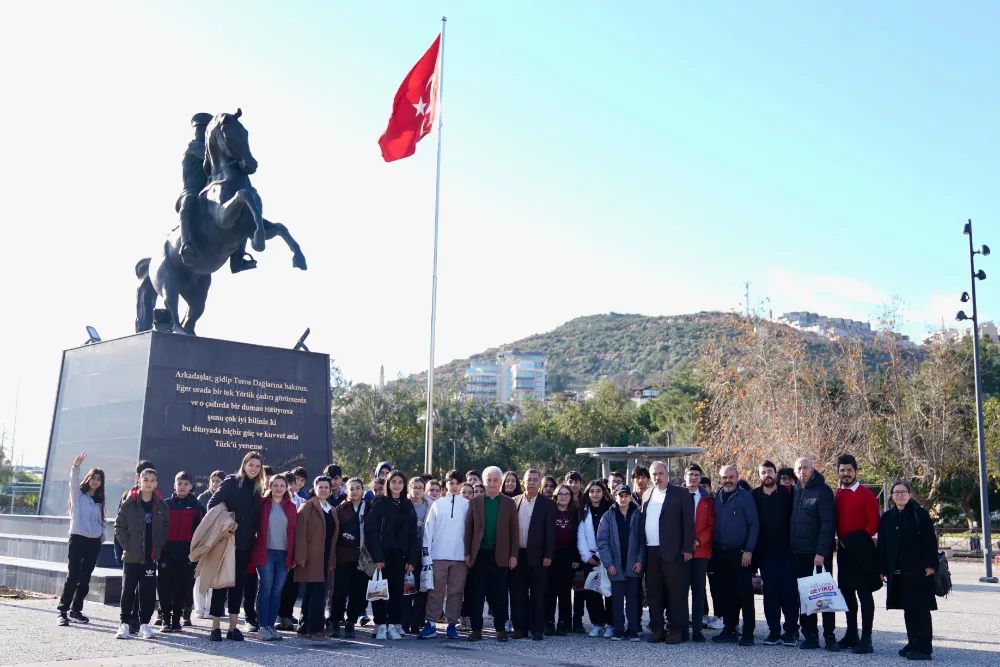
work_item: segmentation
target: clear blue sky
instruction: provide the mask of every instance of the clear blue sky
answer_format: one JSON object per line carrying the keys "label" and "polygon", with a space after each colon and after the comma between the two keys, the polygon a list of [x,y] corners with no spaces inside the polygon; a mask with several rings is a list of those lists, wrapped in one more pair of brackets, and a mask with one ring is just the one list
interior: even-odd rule
{"label": "clear blue sky", "polygon": [[[180,186],[179,162],[193,112],[242,109],[260,171],[254,178],[268,217],[289,224],[310,260],[308,273],[293,271],[287,249],[272,243],[254,273],[217,277],[200,334],[286,347],[312,326],[311,348],[329,353],[356,381],[420,371],[427,365],[434,136],[423,141],[412,159],[384,165],[376,145],[400,80],[434,39],[442,13],[449,16],[446,44],[438,363],[545,330],[580,315],[611,311],[663,314],[741,307],[746,279],[754,300],[771,299],[766,307],[869,319],[893,296],[903,299],[912,336],[955,312],[968,275],[961,223],[973,217],[979,240],[1000,249],[997,166],[1000,50],[992,30],[1000,21],[997,3],[887,3],[551,2],[235,3],[4,4],[0,9],[0,55],[5,63],[2,165],[4,237],[0,250],[4,326],[0,351],[0,419],[11,428],[20,386],[18,437],[28,463],[44,460],[61,350],[82,343],[86,323],[108,338],[130,333],[134,316],[134,262],[152,252],[175,220],[172,207]],[[1000,273],[987,259],[980,306],[984,319],[996,318]]]}

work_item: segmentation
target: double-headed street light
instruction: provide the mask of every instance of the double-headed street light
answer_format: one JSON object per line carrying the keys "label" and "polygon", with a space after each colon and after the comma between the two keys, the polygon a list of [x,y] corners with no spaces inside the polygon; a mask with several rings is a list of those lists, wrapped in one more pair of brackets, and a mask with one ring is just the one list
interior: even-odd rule
{"label": "double-headed street light", "polygon": [[955,318],[959,321],[972,320],[972,330],[974,362],[975,391],[977,411],[977,428],[981,497],[981,524],[983,536],[983,546],[985,569],[985,576],[980,578],[980,582],[989,583],[998,583],[992,572],[991,537],[991,516],[989,506],[989,494],[984,437],[981,379],[979,351],[978,314],[976,304],[976,282],[986,280],[986,273],[982,270],[976,270],[974,261],[975,255],[987,256],[991,253],[989,247],[983,244],[978,251],[974,249],[973,240],[972,223],[970,218],[963,228],[963,233],[968,236],[969,248],[971,293],[963,292],[960,299],[963,303],[972,302],[972,317],[960,310]]}

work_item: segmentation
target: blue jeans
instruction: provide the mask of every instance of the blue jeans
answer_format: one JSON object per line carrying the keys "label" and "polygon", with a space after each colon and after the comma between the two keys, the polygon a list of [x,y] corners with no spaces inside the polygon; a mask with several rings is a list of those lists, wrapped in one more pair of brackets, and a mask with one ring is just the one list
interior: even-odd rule
{"label": "blue jeans", "polygon": [[282,591],[288,572],[286,566],[286,550],[280,550],[268,549],[266,564],[257,567],[259,583],[256,602],[260,627],[273,627],[276,620],[280,604]]}

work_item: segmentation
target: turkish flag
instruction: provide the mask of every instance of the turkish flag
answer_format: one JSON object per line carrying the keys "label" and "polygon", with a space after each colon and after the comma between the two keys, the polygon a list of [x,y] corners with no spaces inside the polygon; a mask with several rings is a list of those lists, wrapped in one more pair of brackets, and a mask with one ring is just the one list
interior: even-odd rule
{"label": "turkish flag", "polygon": [[439,53],[441,36],[439,35],[429,48],[404,79],[395,96],[392,113],[385,131],[378,141],[384,160],[389,162],[408,157],[414,154],[417,142],[430,132],[437,112]]}

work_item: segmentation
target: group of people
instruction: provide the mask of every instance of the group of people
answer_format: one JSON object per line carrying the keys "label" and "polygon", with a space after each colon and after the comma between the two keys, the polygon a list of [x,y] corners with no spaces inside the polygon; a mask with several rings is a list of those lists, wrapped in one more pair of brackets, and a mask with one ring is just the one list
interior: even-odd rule
{"label": "group of people", "polygon": [[[424,475],[409,478],[386,461],[379,464],[370,485],[355,477],[344,483],[340,467],[331,464],[308,487],[306,470],[273,473],[256,452],[249,452],[236,474],[212,473],[211,488],[195,498],[188,473],[177,473],[171,498],[159,495],[154,465],[142,460],[137,467],[135,487],[123,495],[114,528],[124,570],[119,638],[155,636],[150,626],[158,593],[160,632],[180,632],[194,614],[212,619],[211,641],[222,641],[221,619],[228,614],[227,640],[242,641],[238,620],[241,604],[249,627],[262,640],[281,639],[278,630],[292,630],[313,640],[356,636],[356,625],[367,625],[370,598],[376,639],[432,638],[442,623],[447,638],[481,641],[487,608],[498,641],[575,634],[640,642],[643,597],[649,610],[648,643],[705,642],[705,627],[722,630],[711,641],[749,646],[755,644],[754,574],[760,571],[768,644],[820,649],[818,614],[800,614],[797,580],[831,568],[836,552],[839,588],[847,602],[846,631],[838,641],[834,613],[822,613],[823,646],[829,651],[873,652],[874,591],[887,584],[887,608],[904,610],[908,642],[898,653],[911,660],[930,660],[937,546],[931,519],[901,480],[891,486],[891,507],[881,513],[876,496],[857,480],[857,461],[847,453],[836,460],[839,484],[835,493],[809,459],[800,458],[790,470],[764,460],[756,469],[761,485],[752,489],[732,465],[720,469],[717,491],[697,463],[685,468],[682,486],[671,484],[666,463],[634,468],[630,485],[616,472],[585,485],[579,472],[568,472],[561,483],[533,468],[520,475],[491,466],[482,471],[449,471],[440,481]],[[59,624],[88,621],[81,608],[105,529],[104,473],[93,468],[80,480],[81,453],[72,468],[69,573],[59,605]],[[232,550],[228,559],[211,555],[221,541]],[[300,618],[294,619],[294,605],[301,595]],[[201,561],[199,581],[195,581],[195,561]],[[585,608],[591,624],[589,633],[583,623]],[[717,618],[707,616],[710,598]]]}

